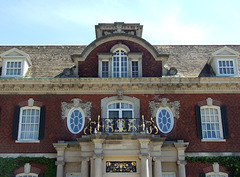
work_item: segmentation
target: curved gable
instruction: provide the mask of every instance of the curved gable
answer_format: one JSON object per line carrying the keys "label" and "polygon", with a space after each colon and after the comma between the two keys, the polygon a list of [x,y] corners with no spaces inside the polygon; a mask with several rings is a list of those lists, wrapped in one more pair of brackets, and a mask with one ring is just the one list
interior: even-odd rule
{"label": "curved gable", "polygon": [[157,50],[149,43],[145,40],[137,36],[132,35],[123,33],[119,33],[115,34],[107,35],[97,39],[88,45],[81,54],[76,54],[72,55],[73,62],[74,61],[84,61],[87,57],[94,49],[102,44],[112,41],[120,40],[120,41],[124,40],[133,42],[138,44],[148,50],[156,61],[167,61],[169,55],[165,54],[159,54]]}

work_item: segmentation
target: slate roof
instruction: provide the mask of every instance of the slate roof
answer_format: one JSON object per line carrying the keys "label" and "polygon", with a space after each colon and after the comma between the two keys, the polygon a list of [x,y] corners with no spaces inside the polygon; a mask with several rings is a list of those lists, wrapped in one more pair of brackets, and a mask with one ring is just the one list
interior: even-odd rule
{"label": "slate roof", "polygon": [[[160,54],[169,54],[169,59],[165,64],[166,68],[174,67],[178,70],[178,74],[182,77],[209,77],[214,76],[211,69],[207,64],[208,59],[210,58],[212,53],[226,46],[240,53],[240,45],[153,45],[158,50]],[[80,54],[86,47],[86,45],[56,45],[58,46],[51,45],[46,46],[0,46],[0,54],[9,50],[13,48],[16,48],[25,52],[30,56],[32,62],[32,66],[30,67],[28,72],[27,77],[37,78],[46,77],[57,77],[66,68],[71,68],[75,65],[71,59],[71,55],[76,54]],[[0,67],[2,66],[2,62],[0,59]]]}

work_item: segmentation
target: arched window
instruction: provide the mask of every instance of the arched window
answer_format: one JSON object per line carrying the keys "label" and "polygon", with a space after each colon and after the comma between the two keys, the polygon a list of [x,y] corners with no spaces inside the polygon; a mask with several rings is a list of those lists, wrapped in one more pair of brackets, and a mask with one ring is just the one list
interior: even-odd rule
{"label": "arched window", "polygon": [[120,49],[120,50],[115,51],[115,52],[112,59],[112,69],[113,77],[115,78],[124,77],[128,77],[128,58],[126,54],[126,52],[124,52],[124,51]]}
{"label": "arched window", "polygon": [[174,123],[173,114],[171,110],[167,107],[160,107],[158,110],[156,115],[157,125],[159,129],[162,133],[169,133],[173,128]]}
{"label": "arched window", "polygon": [[74,134],[77,134],[81,132],[84,126],[84,121],[85,119],[83,111],[79,108],[72,108],[69,112],[67,118],[67,125],[70,132]]}
{"label": "arched window", "polygon": [[115,102],[108,104],[107,109],[108,118],[133,118],[134,116],[134,111],[133,104],[131,103],[120,101],[119,102]]}

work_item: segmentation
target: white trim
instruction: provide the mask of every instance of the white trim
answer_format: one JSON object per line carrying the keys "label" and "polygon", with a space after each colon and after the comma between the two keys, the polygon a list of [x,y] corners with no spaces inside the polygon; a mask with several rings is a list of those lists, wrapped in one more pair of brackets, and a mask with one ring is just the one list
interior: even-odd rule
{"label": "white trim", "polygon": [[31,176],[34,177],[38,177],[38,174],[34,173],[19,173],[21,174],[17,174],[16,177],[22,177],[26,176],[27,177]]}
{"label": "white trim", "polygon": [[222,157],[229,156],[240,156],[240,152],[197,152],[193,153],[186,153],[184,154],[188,157],[207,157],[222,156]]}
{"label": "white trim", "polygon": [[[160,107],[157,112],[156,115],[156,121],[158,129],[163,133],[166,133],[164,134],[171,132],[173,130],[174,124],[174,117],[171,109],[167,107]],[[165,110],[163,109],[167,110],[167,111],[170,115],[171,124],[169,130],[165,132],[160,128],[159,123],[159,115],[162,110]]]}
{"label": "white trim", "polygon": [[28,140],[30,141],[24,140],[15,140],[15,143],[40,143],[40,140],[35,140],[37,141],[33,140],[33,141]]}
{"label": "white trim", "polygon": [[[215,142],[225,140],[223,139],[224,137],[223,132],[222,117],[220,107],[218,106],[210,105],[212,106],[208,105],[203,105],[205,106],[201,106],[200,109],[201,122],[201,126],[203,126],[203,119],[202,114],[202,110],[211,109],[216,109],[217,111],[218,117],[217,115],[218,119],[219,123],[218,121],[220,135],[219,136],[221,137],[217,138],[204,138],[204,136],[203,131],[204,131],[202,127],[202,141],[211,142]],[[209,125],[216,124],[218,123],[212,123],[211,121],[209,122],[205,121],[204,123],[207,124],[211,124]],[[209,113],[206,117],[209,117]],[[212,130],[211,128],[210,130]]]}
{"label": "white trim", "polygon": [[[20,110],[19,120],[18,131],[18,138],[16,142],[27,143],[36,143],[40,142],[39,139],[40,124],[41,114],[41,108],[36,106],[23,106],[25,107],[21,107]],[[34,132],[38,132],[37,137],[37,139],[21,139],[21,135],[22,123],[21,124],[23,116],[22,113],[23,115],[23,110],[27,110],[29,109],[33,110],[31,109],[37,110],[39,111],[38,124],[38,131],[34,131]],[[28,132],[30,132],[29,130]],[[34,123],[35,125],[35,122]]]}
{"label": "white trim", "polygon": [[[68,112],[67,119],[67,125],[68,129],[72,134],[76,134],[80,133],[83,129],[85,124],[85,116],[84,112],[81,108],[77,107],[78,108],[74,107]],[[81,120],[82,118],[82,124],[81,128],[78,132],[74,132],[70,126],[70,120],[71,114],[76,110],[80,111],[80,112],[82,116]]]}
{"label": "white trim", "polygon": [[200,141],[205,142],[226,142],[226,139],[203,139]]}
{"label": "white trim", "polygon": [[219,172],[208,172],[210,173],[206,173],[206,177],[210,177],[207,175],[211,175],[209,176],[212,177],[212,175],[214,175],[213,177],[218,177],[216,175],[224,175],[224,177],[228,177],[228,174],[227,173]]}
{"label": "white trim", "polygon": [[0,153],[0,157],[3,158],[11,158],[26,157],[42,157],[51,158],[55,158],[57,157],[57,153]]}

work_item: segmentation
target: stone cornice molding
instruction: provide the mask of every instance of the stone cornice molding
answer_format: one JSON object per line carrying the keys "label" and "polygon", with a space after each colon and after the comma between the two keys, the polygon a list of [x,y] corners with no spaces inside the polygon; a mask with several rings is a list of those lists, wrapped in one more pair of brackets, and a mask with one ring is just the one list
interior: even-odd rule
{"label": "stone cornice molding", "polygon": [[180,102],[178,101],[169,102],[169,99],[167,98],[160,98],[158,102],[154,101],[150,101],[149,104],[149,105],[151,112],[151,117],[156,117],[156,114],[159,108],[162,107],[167,107],[172,111],[173,115],[175,118],[179,118],[179,112]]}
{"label": "stone cornice molding", "polygon": [[92,102],[90,102],[82,103],[82,100],[78,98],[74,98],[73,100],[72,98],[73,103],[61,102],[62,114],[62,119],[65,119],[68,115],[69,111],[73,108],[80,108],[84,111],[85,117],[86,117],[90,118],[91,116],[91,111],[90,111],[92,106]]}
{"label": "stone cornice molding", "polygon": [[8,78],[0,78],[0,94],[58,94],[116,94],[116,89],[124,89],[124,94],[192,94],[207,94],[226,93],[240,93],[240,77],[221,77],[217,78],[216,77],[212,78],[34,78],[30,79],[26,78],[16,78],[12,79]]}

